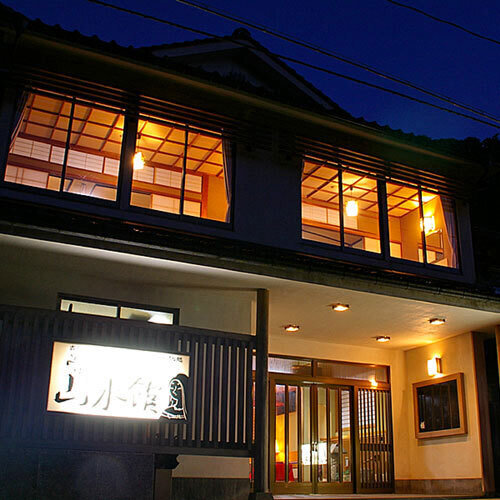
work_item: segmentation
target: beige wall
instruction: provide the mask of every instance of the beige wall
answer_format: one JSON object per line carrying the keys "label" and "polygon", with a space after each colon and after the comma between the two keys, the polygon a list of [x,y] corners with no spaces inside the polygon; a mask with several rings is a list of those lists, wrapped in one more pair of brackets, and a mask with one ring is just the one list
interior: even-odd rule
{"label": "beige wall", "polygon": [[[408,381],[407,406],[407,426],[409,430],[408,443],[409,475],[403,479],[444,479],[477,478],[482,477],[475,377],[471,333],[467,333],[439,342],[407,351],[405,355]],[[412,383],[430,379],[427,373],[427,360],[438,354],[442,359],[443,376],[459,372],[464,373],[466,407],[468,431],[467,435],[416,440],[414,430],[414,416],[412,396]]]}

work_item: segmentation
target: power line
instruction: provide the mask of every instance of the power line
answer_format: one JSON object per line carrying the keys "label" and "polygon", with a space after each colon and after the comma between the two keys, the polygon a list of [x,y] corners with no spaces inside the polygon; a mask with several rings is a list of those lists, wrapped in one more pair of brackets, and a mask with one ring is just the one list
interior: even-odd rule
{"label": "power line", "polygon": [[407,9],[413,11],[440,23],[446,24],[469,34],[480,39],[484,40],[500,45],[500,41],[496,39],[486,36],[468,29],[456,23],[440,18],[422,10],[415,7],[411,6],[398,2],[394,0],[385,0],[390,3]]}
{"label": "power line", "polygon": [[367,71],[381,77],[410,88],[417,91],[448,103],[458,108],[463,109],[483,117],[494,121],[500,124],[500,119],[483,110],[457,101],[450,97],[440,94],[408,81],[389,74],[363,63],[358,62],[306,41],[300,40],[287,34],[281,33],[265,26],[248,21],[213,8],[209,7],[204,4],[190,0],[177,0],[178,2],[238,23],[245,26],[294,44]]}
{"label": "power line", "polygon": [[[377,85],[324,68],[293,58],[268,51],[267,49],[251,46],[238,40],[232,39],[231,42],[242,47],[247,48],[261,52],[267,55],[271,55],[280,59],[297,64],[363,85],[382,91],[440,110],[490,126],[498,129],[500,127],[488,121],[453,110],[418,98]],[[189,27],[181,24],[137,11],[111,4],[102,0],[87,0],[88,2],[96,4],[150,20],[212,38],[222,40],[227,40],[227,38],[198,29]],[[500,124],[500,121],[493,118],[490,119]]]}

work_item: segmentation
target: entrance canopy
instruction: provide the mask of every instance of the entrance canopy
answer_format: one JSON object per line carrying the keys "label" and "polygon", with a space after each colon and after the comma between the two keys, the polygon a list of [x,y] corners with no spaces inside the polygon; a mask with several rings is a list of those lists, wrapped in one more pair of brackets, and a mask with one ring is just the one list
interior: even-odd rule
{"label": "entrance canopy", "polygon": [[[203,308],[203,304],[196,304],[197,299],[208,305],[209,297],[218,297],[218,314],[192,315],[181,309],[180,325],[224,329],[244,333],[253,333],[255,329],[255,289],[263,288],[269,289],[270,305],[270,353],[281,347],[293,338],[297,341],[341,344],[353,346],[408,350],[470,331],[492,332],[500,320],[500,312],[477,310],[472,300],[469,307],[453,305],[450,300],[436,293],[436,302],[397,297],[398,290],[392,290],[393,295],[355,290],[356,284],[344,280],[342,287],[327,286],[181,262],[59,243],[2,235],[0,239],[2,277],[1,301],[7,304],[54,308],[57,293],[68,293],[105,298],[129,300],[134,293],[146,298],[154,291],[154,302],[176,301],[175,296],[191,295],[190,309]],[[349,304],[349,310],[342,312],[333,311],[332,304]],[[285,332],[286,325],[298,325],[300,330],[293,333]],[[431,318],[445,318],[443,325],[430,325]],[[390,342],[378,343],[375,337],[390,336]],[[35,284],[39,292],[27,291],[28,283]],[[170,302],[164,306],[176,306]],[[106,287],[98,286],[105,281]]]}

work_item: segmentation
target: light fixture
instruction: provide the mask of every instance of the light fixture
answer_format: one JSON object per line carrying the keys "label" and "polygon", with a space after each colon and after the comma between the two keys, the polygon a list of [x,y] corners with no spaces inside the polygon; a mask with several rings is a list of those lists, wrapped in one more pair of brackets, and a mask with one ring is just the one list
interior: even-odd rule
{"label": "light fixture", "polygon": [[435,221],[435,219],[433,215],[429,216],[424,216],[423,220],[421,220],[421,229],[423,229],[426,234],[433,232],[436,228]]}
{"label": "light fixture", "polygon": [[149,322],[157,324],[171,324],[171,321],[169,317],[164,313],[155,313],[148,319],[148,323]]}
{"label": "light fixture", "polygon": [[291,333],[299,331],[300,327],[299,325],[292,324],[288,324],[283,327],[286,332],[290,332]]}
{"label": "light fixture", "polygon": [[140,170],[144,168],[144,163],[145,165],[144,158],[142,152],[136,152],[133,158],[133,169],[136,170]]}
{"label": "light fixture", "polygon": [[438,356],[434,356],[433,358],[428,360],[427,363],[427,367],[428,375],[431,376],[435,376],[442,373],[442,367],[441,358]]}
{"label": "light fixture", "polygon": [[341,312],[346,311],[350,308],[349,304],[346,304],[336,303],[331,306],[334,311]]}
{"label": "light fixture", "polygon": [[431,325],[441,325],[445,323],[446,321],[446,319],[444,318],[432,318],[428,320]]}
{"label": "light fixture", "polygon": [[372,387],[376,388],[378,386],[378,382],[376,380],[374,376],[373,376],[369,378],[369,380],[371,384]]}
{"label": "light fixture", "polygon": [[358,214],[358,204],[356,200],[349,200],[346,205],[346,215],[352,217],[356,217]]}
{"label": "light fixture", "polygon": [[392,339],[391,338],[390,336],[377,336],[376,335],[375,340],[382,343],[388,342]]}

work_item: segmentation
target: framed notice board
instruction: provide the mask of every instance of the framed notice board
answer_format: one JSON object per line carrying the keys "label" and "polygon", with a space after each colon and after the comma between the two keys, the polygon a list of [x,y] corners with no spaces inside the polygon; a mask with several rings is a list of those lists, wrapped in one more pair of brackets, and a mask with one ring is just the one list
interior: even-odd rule
{"label": "framed notice board", "polygon": [[467,433],[465,401],[463,372],[413,384],[415,431],[416,438],[420,439],[465,434]]}

